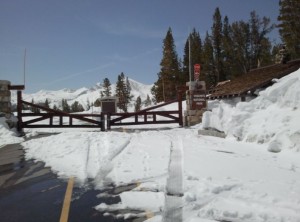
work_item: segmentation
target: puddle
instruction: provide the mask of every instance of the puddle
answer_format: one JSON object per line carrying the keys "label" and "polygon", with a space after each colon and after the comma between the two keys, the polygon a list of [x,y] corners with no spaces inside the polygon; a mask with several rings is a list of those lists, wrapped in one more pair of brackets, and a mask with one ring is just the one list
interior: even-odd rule
{"label": "puddle", "polygon": [[[43,162],[36,162],[33,160],[25,160],[25,153],[20,144],[10,144],[0,149],[0,216],[1,220],[9,222],[20,221],[26,222],[41,221],[59,221],[62,206],[67,185],[67,181],[63,179],[59,179]],[[123,192],[132,190],[138,186],[136,183],[128,184],[116,187],[110,184],[105,190],[95,190],[91,184],[84,187],[74,187],[72,197],[69,219],[69,221],[110,222],[121,222],[125,221],[130,222],[140,222],[146,220],[145,212],[132,209],[117,210],[106,212],[102,212],[95,209],[96,206],[102,203],[109,205],[116,204],[121,201],[119,194]],[[34,139],[52,135],[52,134],[40,134],[28,139]],[[127,215],[131,214],[130,218],[124,219],[123,215]]]}
{"label": "puddle", "polygon": [[[21,145],[19,144],[9,144],[11,145],[7,145],[0,149],[0,175],[7,173],[11,171],[15,171],[20,169],[23,168],[25,163],[24,152]],[[1,186],[1,182],[0,184]]]}

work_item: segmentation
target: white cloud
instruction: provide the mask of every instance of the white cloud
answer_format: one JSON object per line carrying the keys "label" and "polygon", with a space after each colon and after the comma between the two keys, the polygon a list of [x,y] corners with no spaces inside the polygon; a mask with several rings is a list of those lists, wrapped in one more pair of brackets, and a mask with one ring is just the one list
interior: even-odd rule
{"label": "white cloud", "polygon": [[143,38],[163,38],[165,35],[166,30],[155,30],[150,28],[150,27],[133,24],[130,24],[122,22],[110,22],[104,21],[106,22],[93,21],[95,22],[91,22],[106,33],[121,36],[131,36]]}
{"label": "white cloud", "polygon": [[109,67],[115,64],[114,62],[111,62],[94,68],[89,69],[79,72],[71,74],[68,75],[61,78],[56,79],[53,81],[47,83],[44,85],[51,85],[55,83],[67,80],[75,77],[78,76],[99,70]]}
{"label": "white cloud", "polygon": [[126,62],[139,59],[147,56],[157,52],[162,49],[158,48],[154,48],[149,50],[148,50],[130,57],[129,56],[125,56],[118,54],[114,54],[110,56],[106,56],[106,58],[113,60],[113,61]]}

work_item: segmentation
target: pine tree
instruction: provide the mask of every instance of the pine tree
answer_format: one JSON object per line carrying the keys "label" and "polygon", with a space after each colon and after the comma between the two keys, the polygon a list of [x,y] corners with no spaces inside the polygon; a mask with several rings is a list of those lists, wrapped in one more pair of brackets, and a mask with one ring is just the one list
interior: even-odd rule
{"label": "pine tree", "polygon": [[96,99],[94,103],[95,108],[96,107],[100,107],[101,105],[101,103],[99,99]]}
{"label": "pine tree", "polygon": [[152,89],[152,93],[155,98],[156,102],[166,101],[172,99],[176,98],[177,94],[176,90],[177,86],[181,85],[180,83],[182,79],[180,75],[181,75],[180,68],[176,51],[173,37],[171,28],[169,28],[166,35],[165,39],[163,41],[163,57],[160,64],[161,69],[158,75],[158,79],[155,84],[155,85]]}
{"label": "pine tree", "polygon": [[61,101],[62,105],[62,111],[65,112],[70,113],[71,111],[71,109],[66,99],[62,99],[62,103]]}
{"label": "pine tree", "polygon": [[144,102],[145,107],[147,107],[151,106],[152,103],[149,95],[147,93],[147,97],[145,101]]}
{"label": "pine tree", "polygon": [[86,106],[87,107],[86,110],[88,110],[92,107],[91,106],[89,99],[87,99]]}
{"label": "pine tree", "polygon": [[134,108],[135,106],[135,112],[137,112],[141,110],[142,104],[141,98],[142,97],[138,96],[135,102]]}
{"label": "pine tree", "polygon": [[127,76],[126,79],[126,85],[125,89],[126,101],[127,105],[130,103],[133,97],[131,94],[131,90],[132,90],[130,82]]}
{"label": "pine tree", "polygon": [[128,106],[133,97],[131,94],[131,87],[128,78],[125,79],[125,76],[123,72],[119,75],[118,74],[118,79],[116,85],[116,90],[115,94],[118,99],[117,107],[125,112],[129,111],[128,110]]}
{"label": "pine tree", "polygon": [[73,102],[73,103],[70,108],[71,110],[69,111],[74,112],[80,112],[84,111],[84,109],[82,105],[77,101]]}
{"label": "pine tree", "polygon": [[[35,113],[35,107],[31,106],[30,108],[31,112]],[[32,97],[31,103],[34,104],[34,99]]]}
{"label": "pine tree", "polygon": [[[184,48],[183,63],[183,68],[182,75],[184,79],[182,83],[183,84],[189,81],[189,56],[191,57],[191,68],[192,82],[194,79],[194,75],[193,77],[194,69],[194,65],[197,64],[201,64],[202,60],[201,62],[202,45],[201,38],[199,32],[196,32],[195,28],[194,28],[192,33],[189,36],[187,40]],[[204,80],[204,75],[200,75],[200,80]],[[189,45],[190,43],[191,53],[191,55],[189,55]]]}
{"label": "pine tree", "polygon": [[223,26],[223,34],[222,43],[223,53],[222,53],[224,69],[225,78],[227,79],[231,79],[232,69],[232,65],[234,62],[234,55],[233,46],[232,48],[233,43],[231,33],[232,35],[231,25],[229,24],[229,20],[227,16],[224,17]]}
{"label": "pine tree", "polygon": [[123,71],[118,77],[116,85],[115,94],[118,99],[117,107],[120,109],[124,110],[125,108],[124,90],[125,86],[124,81],[124,76]]}
{"label": "pine tree", "polygon": [[112,95],[111,88],[111,84],[109,79],[107,78],[106,77],[103,81],[103,84],[102,85],[104,89],[105,90],[101,91],[101,97],[110,97]]}
{"label": "pine tree", "polygon": [[270,19],[265,17],[261,18],[257,15],[255,11],[252,11],[250,14],[249,27],[250,25],[250,50],[249,67],[250,69],[257,68],[258,64],[263,65],[269,65],[271,62],[271,54],[270,50],[271,48],[271,44],[269,40],[266,36],[269,33],[273,30],[275,26],[271,24],[270,23]]}
{"label": "pine tree", "polygon": [[57,106],[55,105],[57,104],[54,104],[52,109],[55,110],[59,110]]}
{"label": "pine tree", "polygon": [[215,67],[215,62],[213,54],[213,47],[212,43],[211,36],[209,36],[208,32],[206,32],[206,36],[204,41],[202,53],[202,65],[201,72],[205,75],[206,85],[207,83],[207,88],[209,88],[216,85],[217,81],[216,76],[214,71]]}
{"label": "pine tree", "polygon": [[[31,110],[30,108],[31,112],[36,113],[40,113],[40,109],[35,107],[32,107],[31,105]],[[31,103],[34,104],[35,104],[34,99],[32,99]]]}
{"label": "pine tree", "polygon": [[233,45],[232,45],[234,53],[234,58],[233,58],[235,62],[233,65],[232,76],[234,77],[247,73],[250,69],[250,28],[249,23],[242,21],[238,21],[240,22],[235,22],[231,24],[232,30],[232,37]]}
{"label": "pine tree", "polygon": [[223,66],[222,47],[222,37],[223,39],[222,30],[222,19],[219,8],[217,7],[213,16],[212,38],[214,53],[214,55],[216,67],[215,73],[217,81],[218,82],[226,80],[226,78]]}
{"label": "pine tree", "polygon": [[291,58],[295,59],[300,57],[300,1],[298,0],[280,0],[279,3],[279,12],[278,21],[281,23],[277,26],[279,27],[279,32],[283,41],[286,45],[286,47],[291,56]]}
{"label": "pine tree", "polygon": [[44,105],[46,108],[50,108],[48,99],[46,98]]}
{"label": "pine tree", "polygon": [[153,103],[156,104],[159,102],[164,101],[163,92],[162,81],[157,80],[151,88],[151,94],[153,95],[152,100]]}
{"label": "pine tree", "polygon": [[280,48],[280,44],[276,44],[274,45],[273,45],[271,54],[272,56],[272,63],[275,63],[276,61],[276,56],[279,52]]}

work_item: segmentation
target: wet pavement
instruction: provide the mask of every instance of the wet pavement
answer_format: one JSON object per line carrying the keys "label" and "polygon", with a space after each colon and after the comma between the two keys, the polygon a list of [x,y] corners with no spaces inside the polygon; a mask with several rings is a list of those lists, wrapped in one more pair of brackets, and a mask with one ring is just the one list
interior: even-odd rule
{"label": "wet pavement", "polygon": [[[0,222],[24,222],[43,221],[48,222],[53,221],[58,222],[60,218],[68,181],[59,178],[42,162],[35,162],[32,160],[25,160],[24,156],[24,152],[20,144],[13,144],[0,148]],[[95,210],[94,207],[101,203],[111,204],[120,202],[119,196],[111,197],[104,197],[98,198],[97,196],[102,191],[95,190],[91,187],[75,187],[72,194],[72,199],[68,221],[89,221],[93,222],[99,221],[103,222],[120,221],[124,221],[123,219],[117,219],[112,216],[103,216],[103,213]],[[113,188],[103,192],[115,194],[117,188]],[[131,219],[126,221],[142,221],[146,219],[139,218],[137,219]],[[133,189],[130,187],[126,187],[125,189]]]}

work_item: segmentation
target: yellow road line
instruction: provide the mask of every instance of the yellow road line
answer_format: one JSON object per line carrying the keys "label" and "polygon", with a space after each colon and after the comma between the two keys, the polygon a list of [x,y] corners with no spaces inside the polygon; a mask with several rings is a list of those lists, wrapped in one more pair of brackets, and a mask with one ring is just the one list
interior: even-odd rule
{"label": "yellow road line", "polygon": [[60,222],[67,222],[68,220],[69,212],[71,201],[72,193],[74,182],[74,177],[71,177],[68,182],[67,189],[65,195],[63,206],[60,219]]}

